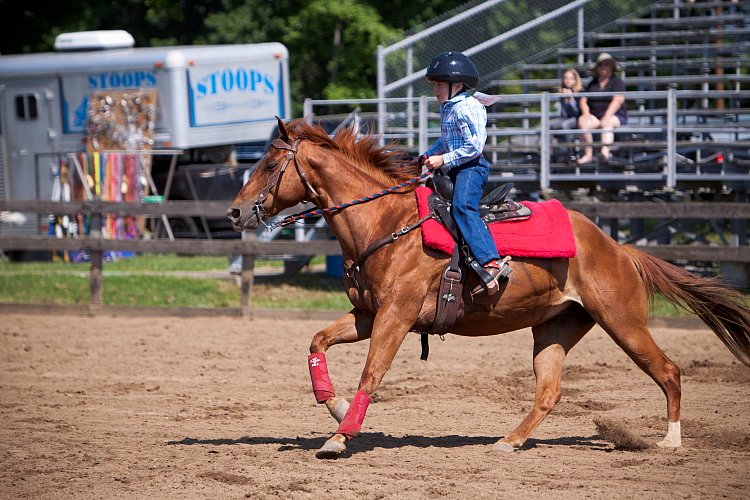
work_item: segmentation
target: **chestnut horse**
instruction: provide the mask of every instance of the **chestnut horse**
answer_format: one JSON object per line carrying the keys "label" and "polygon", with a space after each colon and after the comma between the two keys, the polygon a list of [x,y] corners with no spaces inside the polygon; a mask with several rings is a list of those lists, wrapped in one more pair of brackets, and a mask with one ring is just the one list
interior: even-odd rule
{"label": "chestnut horse", "polygon": [[[346,441],[358,435],[372,394],[376,391],[408,332],[427,332],[435,319],[438,285],[449,256],[424,246],[419,229],[399,236],[399,230],[418,221],[413,183],[363,204],[364,196],[398,185],[421,174],[416,163],[402,165],[370,135],[359,140],[350,128],[330,139],[323,129],[298,119],[287,125],[279,119],[279,136],[231,205],[227,213],[236,231],[256,229],[262,221],[306,199],[325,211],[325,220],[340,244],[345,265],[350,266],[372,243],[394,234],[394,242],[375,250],[362,262],[345,273],[344,284],[353,308],[330,326],[318,332],[312,340],[308,359],[316,400],[324,404],[339,423],[337,431],[315,455],[320,458],[336,458],[346,450]],[[536,399],[529,413],[515,429],[493,445],[498,450],[511,451],[521,447],[561,398],[561,372],[566,355],[595,324],[599,324],[639,367],[651,377],[666,395],[668,428],[660,447],[681,447],[680,414],[680,370],[655,343],[647,326],[648,302],[656,291],[699,316],[743,364],[750,366],[750,310],[742,295],[715,279],[698,277],[634,248],[616,243],[581,213],[568,211],[577,247],[575,258],[518,258],[511,261],[513,272],[497,294],[470,296],[479,279],[467,272],[464,289],[465,316],[452,327],[451,334],[467,336],[497,335],[531,326],[534,341],[533,366],[536,379]],[[369,339],[370,345],[358,388],[351,403],[335,394],[327,370],[325,352],[333,345]]]}

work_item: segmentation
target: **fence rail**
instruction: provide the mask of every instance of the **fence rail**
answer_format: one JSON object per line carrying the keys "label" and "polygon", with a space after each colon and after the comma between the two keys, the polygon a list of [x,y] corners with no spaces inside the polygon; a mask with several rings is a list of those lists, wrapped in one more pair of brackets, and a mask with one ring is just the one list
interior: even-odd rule
{"label": "fence rail", "polygon": [[[225,308],[226,315],[248,317],[257,314],[251,307],[251,297],[254,278],[254,262],[259,257],[281,255],[341,255],[341,248],[336,240],[320,240],[303,242],[283,240],[261,241],[254,238],[225,240],[168,239],[105,239],[95,236],[79,238],[54,238],[47,236],[30,236],[6,235],[0,232],[0,250],[45,251],[87,250],[90,254],[90,304],[72,309],[89,314],[111,311],[102,305],[103,255],[104,251],[132,251],[142,253],[170,253],[219,256],[242,255],[242,268],[240,274],[240,299],[238,308]],[[36,200],[0,200],[0,210],[30,212],[39,214],[86,213],[92,214],[92,219],[103,214],[141,215],[159,217],[166,215],[199,215],[220,217],[225,214],[227,202],[179,201],[156,203],[111,202],[94,200],[63,202]],[[750,217],[750,203],[694,203],[616,202],[606,203],[568,202],[566,206],[591,218],[608,219],[635,219],[639,218],[670,219],[729,219],[744,226]],[[750,245],[720,246],[659,244],[638,247],[644,251],[665,260],[678,260],[729,263],[738,263],[747,267],[750,263]],[[201,311],[182,311],[184,315],[213,313]],[[6,310],[12,306],[0,304],[0,310]]]}
{"label": "fence rail", "polygon": [[[118,202],[87,200],[64,202],[41,200],[9,200],[0,200],[0,211],[30,212],[40,214],[60,214],[81,212],[91,214],[111,214],[159,216],[188,216],[225,217],[230,201],[168,201],[157,203]],[[626,218],[685,218],[708,219],[716,218],[733,219],[750,219],[750,203],[737,202],[595,202],[564,202],[567,208],[578,211],[589,217]],[[7,240],[0,234],[1,241]],[[233,244],[226,241],[219,244]]]}

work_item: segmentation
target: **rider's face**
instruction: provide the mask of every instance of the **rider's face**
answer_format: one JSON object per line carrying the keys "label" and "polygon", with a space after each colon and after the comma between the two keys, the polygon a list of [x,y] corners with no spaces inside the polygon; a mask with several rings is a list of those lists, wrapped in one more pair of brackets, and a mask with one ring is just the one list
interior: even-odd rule
{"label": "rider's face", "polygon": [[435,96],[440,104],[444,103],[451,97],[452,87],[457,84],[452,85],[448,82],[438,81],[429,81],[432,87]]}

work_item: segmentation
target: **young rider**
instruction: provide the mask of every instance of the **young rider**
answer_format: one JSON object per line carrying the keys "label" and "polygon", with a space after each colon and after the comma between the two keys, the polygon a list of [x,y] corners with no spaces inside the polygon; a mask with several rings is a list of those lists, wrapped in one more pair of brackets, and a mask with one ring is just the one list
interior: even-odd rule
{"label": "young rider", "polygon": [[440,104],[441,136],[422,156],[425,166],[430,169],[444,169],[454,184],[452,204],[452,213],[462,235],[474,258],[480,263],[491,279],[485,284],[486,292],[493,296],[499,289],[498,281],[510,274],[511,269],[507,262],[501,260],[491,234],[480,217],[478,208],[489,173],[489,164],[482,154],[486,136],[487,109],[472,94],[479,81],[478,71],[469,58],[462,53],[449,51],[436,55],[427,69],[426,75]]}

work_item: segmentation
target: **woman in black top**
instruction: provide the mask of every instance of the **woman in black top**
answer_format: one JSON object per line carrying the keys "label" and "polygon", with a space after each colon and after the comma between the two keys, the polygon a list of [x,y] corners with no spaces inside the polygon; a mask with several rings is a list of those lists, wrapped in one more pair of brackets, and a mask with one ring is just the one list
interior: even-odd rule
{"label": "woman in black top", "polygon": [[[614,134],[612,130],[627,123],[627,114],[624,105],[625,99],[624,95],[601,97],[582,97],[580,101],[581,115],[578,120],[579,128],[588,130],[597,129],[608,130],[601,133],[601,160],[606,163],[611,158],[610,146],[614,141]],[[624,81],[613,74],[618,67],[615,59],[609,53],[602,53],[598,57],[593,69],[594,76],[584,92],[625,92]],[[580,164],[593,162],[593,137],[591,133],[583,133],[582,138],[586,146],[584,150],[584,156],[577,161]]]}

